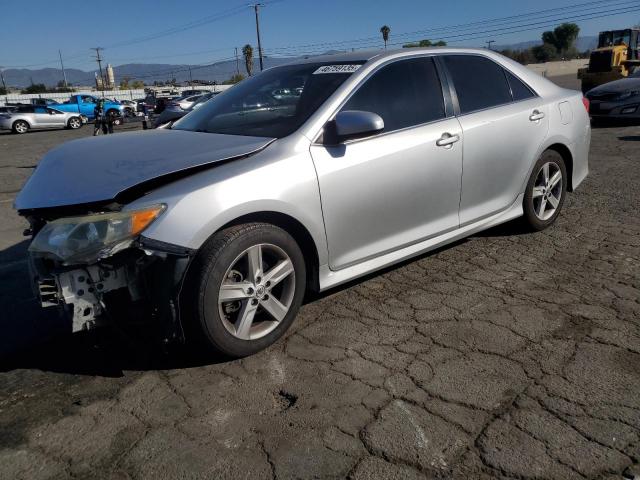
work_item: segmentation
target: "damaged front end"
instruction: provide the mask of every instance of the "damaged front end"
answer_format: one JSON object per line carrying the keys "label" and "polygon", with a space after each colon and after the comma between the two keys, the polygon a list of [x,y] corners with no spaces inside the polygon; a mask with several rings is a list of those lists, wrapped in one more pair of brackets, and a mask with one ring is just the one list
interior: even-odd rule
{"label": "damaged front end", "polygon": [[70,217],[65,209],[47,209],[43,212],[39,211],[23,212],[30,222],[33,239],[29,248],[31,268],[42,306],[60,308],[71,318],[72,332],[87,330],[109,323],[136,323],[152,321],[159,327],[157,331],[165,342],[184,339],[179,316],[179,295],[188,265],[194,254],[192,250],[143,237],[142,232],[162,214],[166,207],[161,204],[138,210],[126,211],[112,206],[100,209],[99,213],[86,212]]}

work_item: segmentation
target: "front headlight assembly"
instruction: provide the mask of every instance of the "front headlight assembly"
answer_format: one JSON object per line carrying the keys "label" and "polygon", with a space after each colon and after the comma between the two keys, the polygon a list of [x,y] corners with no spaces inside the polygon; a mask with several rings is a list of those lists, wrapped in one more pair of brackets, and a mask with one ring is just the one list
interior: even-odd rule
{"label": "front headlight assembly", "polygon": [[628,91],[620,94],[616,97],[616,100],[619,101],[625,100],[632,97],[637,96],[640,92],[636,91]]}
{"label": "front headlight assembly", "polygon": [[41,229],[33,240],[29,248],[30,252],[60,261],[65,265],[84,264],[92,263],[112,255],[121,250],[130,246],[133,240],[156,219],[165,209],[166,205],[156,205],[141,210],[114,212],[75,217],[61,218],[48,223]]}

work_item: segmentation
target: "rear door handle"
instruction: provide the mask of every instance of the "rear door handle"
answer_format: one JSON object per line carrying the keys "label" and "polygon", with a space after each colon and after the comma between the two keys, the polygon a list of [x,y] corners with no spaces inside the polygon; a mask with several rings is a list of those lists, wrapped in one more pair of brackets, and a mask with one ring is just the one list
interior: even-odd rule
{"label": "rear door handle", "polygon": [[452,135],[447,132],[448,133],[443,133],[443,134],[440,139],[436,141],[436,145],[442,147],[448,148],[452,148],[453,144],[459,141],[460,139],[459,135],[455,134],[456,135]]}
{"label": "rear door handle", "polygon": [[538,121],[544,118],[545,116],[545,114],[544,113],[537,110],[534,110],[530,116],[529,115],[529,120],[533,122]]}

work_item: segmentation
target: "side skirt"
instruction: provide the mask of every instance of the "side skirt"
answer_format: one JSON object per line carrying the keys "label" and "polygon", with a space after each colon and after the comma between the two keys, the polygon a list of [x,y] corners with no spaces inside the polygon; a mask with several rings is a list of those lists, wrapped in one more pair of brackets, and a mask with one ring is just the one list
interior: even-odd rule
{"label": "side skirt", "polygon": [[439,236],[430,238],[426,240],[363,262],[337,271],[331,270],[328,265],[321,265],[319,271],[319,279],[320,291],[326,290],[370,273],[438,248],[492,227],[522,216],[524,212],[522,205],[524,194],[520,194],[512,205],[503,211]]}

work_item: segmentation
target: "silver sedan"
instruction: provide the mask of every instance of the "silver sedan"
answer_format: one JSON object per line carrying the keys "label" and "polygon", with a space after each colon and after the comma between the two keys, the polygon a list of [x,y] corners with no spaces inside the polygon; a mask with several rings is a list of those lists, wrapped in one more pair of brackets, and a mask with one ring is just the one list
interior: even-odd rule
{"label": "silver sedan", "polygon": [[62,128],[79,129],[84,123],[81,114],[69,112],[63,112],[51,107],[36,105],[25,105],[23,106],[17,106],[0,114],[0,130],[12,130],[14,133],[21,134],[27,133],[30,129],[42,129]]}
{"label": "silver sedan", "polygon": [[[29,249],[38,275],[43,306],[66,306],[72,313],[73,331],[91,328],[117,315],[124,320],[126,312],[146,312],[169,340],[199,340],[201,344],[230,356],[247,356],[277,341],[292,323],[307,291],[322,291],[505,222],[518,219],[535,232],[554,224],[567,197],[587,177],[590,134],[588,103],[580,92],[563,89],[512,61],[488,50],[446,49],[362,52],[313,58],[267,70],[246,80],[176,122],[171,128],[78,140],[55,149],[42,160],[16,200],[16,208],[31,221],[34,237]],[[273,94],[284,89],[297,92],[293,95]]]}

